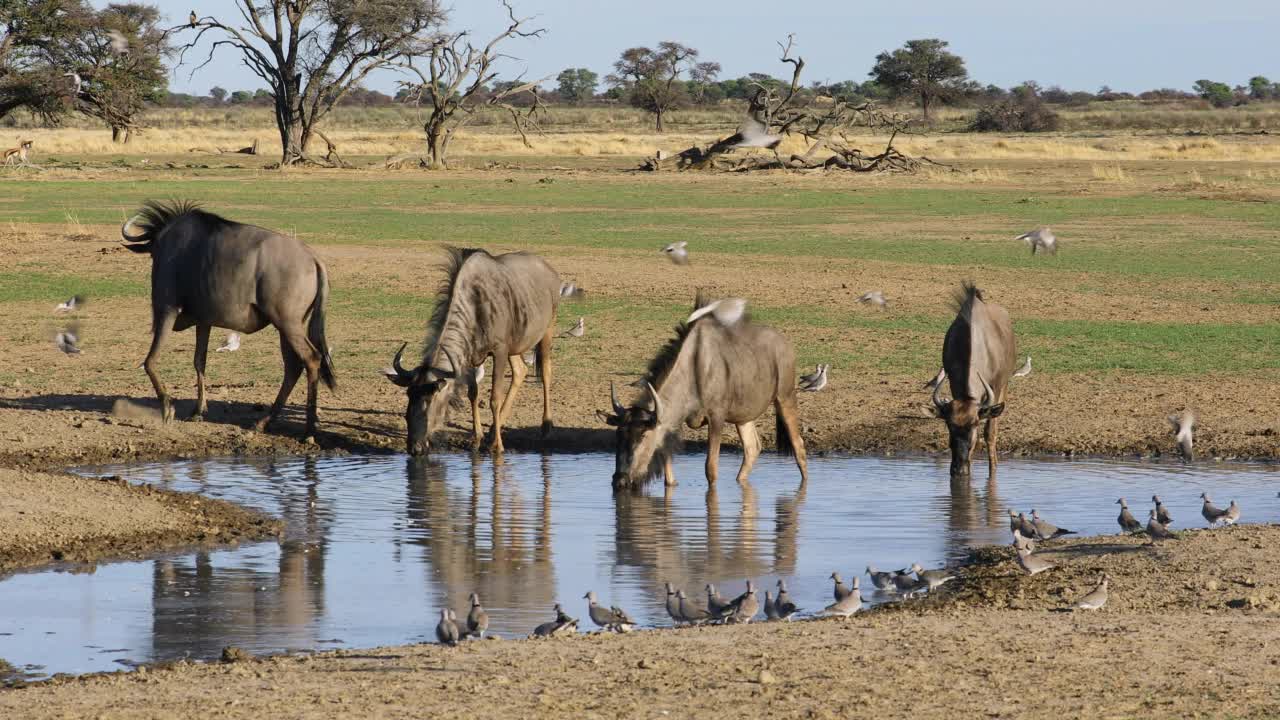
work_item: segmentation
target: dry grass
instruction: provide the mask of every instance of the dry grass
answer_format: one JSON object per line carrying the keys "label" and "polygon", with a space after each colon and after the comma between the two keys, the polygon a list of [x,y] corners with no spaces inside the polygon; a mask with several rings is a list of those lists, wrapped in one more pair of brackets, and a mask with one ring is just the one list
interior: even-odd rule
{"label": "dry grass", "polygon": [[1126,172],[1124,168],[1118,165],[1099,165],[1095,164],[1091,166],[1091,174],[1094,180],[1113,183],[1128,183],[1132,181],[1131,176]]}

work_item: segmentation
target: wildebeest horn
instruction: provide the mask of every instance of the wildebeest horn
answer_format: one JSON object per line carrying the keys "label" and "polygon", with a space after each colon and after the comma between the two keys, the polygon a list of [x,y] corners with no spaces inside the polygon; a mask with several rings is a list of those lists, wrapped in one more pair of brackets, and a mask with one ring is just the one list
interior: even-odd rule
{"label": "wildebeest horn", "polygon": [[392,367],[400,378],[404,380],[408,380],[412,378],[412,374],[403,367],[401,363],[401,360],[403,352],[407,346],[407,342],[402,344],[401,348],[396,353],[393,359]]}
{"label": "wildebeest horn", "polygon": [[450,379],[457,376],[461,369],[459,365],[454,357],[446,346],[441,348],[450,364],[450,371],[446,372],[439,369],[433,369],[435,373],[443,378]]}
{"label": "wildebeest horn", "polygon": [[990,407],[990,405],[994,400],[994,392],[981,373],[978,373],[978,377],[983,387],[983,395],[980,403],[980,407],[985,408]]}
{"label": "wildebeest horn", "polygon": [[611,400],[614,413],[621,418],[625,413],[626,409],[619,401],[616,392],[615,384],[611,381],[610,386]]}
{"label": "wildebeest horn", "polygon": [[651,383],[646,382],[646,386],[653,400],[653,410],[655,422],[656,423],[661,414],[661,406],[659,397],[657,392]]}
{"label": "wildebeest horn", "polygon": [[941,394],[942,383],[938,382],[934,387],[932,395],[932,402],[939,411],[945,411],[946,403],[942,401],[940,396]]}
{"label": "wildebeest horn", "polygon": [[130,218],[122,227],[121,232],[123,239],[128,242],[135,242],[140,239],[139,237],[130,235],[129,231],[135,221],[140,216],[136,215]]}

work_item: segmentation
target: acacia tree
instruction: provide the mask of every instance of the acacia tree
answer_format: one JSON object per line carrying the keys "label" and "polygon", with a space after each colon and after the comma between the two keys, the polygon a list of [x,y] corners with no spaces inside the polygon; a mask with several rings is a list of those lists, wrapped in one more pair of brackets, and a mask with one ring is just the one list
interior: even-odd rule
{"label": "acacia tree", "polygon": [[591,100],[594,96],[599,76],[594,72],[586,68],[569,68],[564,70],[556,77],[558,94],[566,101],[577,104]]}
{"label": "acacia tree", "polygon": [[[541,106],[536,91],[538,84],[548,78],[527,82],[519,80],[495,83],[498,73],[493,63],[505,57],[497,49],[503,42],[515,38],[537,38],[545,34],[545,28],[529,29],[527,23],[533,18],[517,18],[511,5],[503,0],[509,21],[509,25],[483,46],[472,45],[470,31],[438,35],[426,44],[405,55],[400,67],[416,76],[418,81],[404,83],[407,101],[427,109],[427,117],[423,124],[427,142],[427,159],[424,164],[431,169],[446,169],[449,143],[456,132],[468,123],[482,107],[497,107],[508,112],[524,143],[529,146],[526,129],[532,125]],[[520,95],[528,95],[532,101],[523,111],[510,102]],[[399,165],[407,156],[399,156],[389,160],[387,165]]]}
{"label": "acacia tree", "polygon": [[314,161],[306,150],[321,121],[351,89],[357,86],[373,71],[394,65],[415,49],[444,20],[445,12],[436,0],[233,0],[240,17],[235,21],[207,15],[177,29],[196,29],[196,36],[182,48],[182,54],[195,47],[208,35],[214,36],[206,59],[197,69],[207,64],[218,49],[226,46],[240,52],[246,65],[266,83],[271,94],[282,147],[281,166]]}
{"label": "acacia tree", "polygon": [[913,94],[919,98],[924,118],[928,122],[930,106],[936,101],[944,99],[959,91],[968,76],[963,59],[947,50],[948,42],[934,38],[908,41],[903,47],[891,52],[885,51],[877,55],[875,64],[869,74],[876,83],[889,89],[899,96]]}
{"label": "acacia tree", "polygon": [[82,25],[84,17],[91,11],[78,0],[0,0],[0,118],[22,107],[50,121],[55,121],[66,109],[65,99],[68,95],[71,85],[61,76],[63,72],[50,62],[48,50],[70,41]]}
{"label": "acacia tree", "polygon": [[671,110],[677,108],[687,101],[687,89],[681,77],[697,68],[698,50],[672,41],[663,41],[656,50],[645,47],[628,48],[614,64],[615,72],[606,77],[606,82],[626,92],[631,104],[655,115],[656,132],[664,132],[664,116]]}
{"label": "acacia tree", "polygon": [[722,69],[721,65],[716,62],[701,62],[695,64],[689,71],[689,81],[688,86],[695,102],[701,104],[706,101],[708,88],[715,83]]}
{"label": "acacia tree", "polygon": [[68,83],[73,109],[104,121],[111,129],[114,142],[128,142],[132,133],[140,130],[139,117],[146,102],[156,100],[167,89],[167,73],[163,61],[170,51],[167,35],[159,26],[160,12],[154,5],[130,4],[110,4],[101,11],[89,15],[80,25],[74,37],[45,49],[51,64],[66,71],[73,79]]}

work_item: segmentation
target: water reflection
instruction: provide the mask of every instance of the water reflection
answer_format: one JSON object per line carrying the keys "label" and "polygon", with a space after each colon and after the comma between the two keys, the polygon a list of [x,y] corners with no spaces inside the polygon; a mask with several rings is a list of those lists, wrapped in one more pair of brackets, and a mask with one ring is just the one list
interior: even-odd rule
{"label": "water reflection", "polygon": [[[1113,532],[1113,508],[1097,498],[1144,497],[1159,491],[1179,516],[1197,517],[1199,490],[1212,488],[1241,500],[1252,522],[1272,520],[1274,467],[1224,468],[1009,461],[983,486],[949,482],[946,464],[930,460],[814,459],[810,482],[798,487],[785,459],[763,457],[750,483],[651,485],[638,492],[610,493],[611,455],[554,456],[510,455],[504,463],[477,456],[442,455],[429,458],[295,458],[174,463],[100,469],[126,477],[233,500],[284,518],[281,541],[225,550],[183,553],[145,562],[107,564],[90,574],[44,573],[0,579],[0,657],[21,663],[40,662],[51,672],[108,669],[126,647],[128,659],[144,662],[181,657],[214,657],[229,643],[257,652],[342,645],[360,647],[430,639],[439,606],[464,610],[469,592],[479,592],[498,635],[525,636],[557,600],[579,616],[583,591],[594,588],[604,602],[620,604],[646,624],[666,624],[662,583],[671,582],[698,599],[708,581],[735,595],[746,577],[770,586],[774,577],[786,578],[800,607],[820,608],[830,592],[825,577],[837,568],[848,574],[868,564],[899,568],[916,561],[933,566],[964,557],[972,545],[1007,540],[1006,508],[1053,507],[1053,521],[1086,532]],[[697,476],[700,457],[679,459],[676,473]]]}

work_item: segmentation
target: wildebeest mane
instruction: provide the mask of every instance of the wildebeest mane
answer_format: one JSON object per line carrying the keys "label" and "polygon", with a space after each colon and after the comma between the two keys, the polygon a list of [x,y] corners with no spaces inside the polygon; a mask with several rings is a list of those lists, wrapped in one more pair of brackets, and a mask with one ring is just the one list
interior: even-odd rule
{"label": "wildebeest mane", "polygon": [[[659,386],[674,364],[685,341],[692,327],[689,323],[682,321],[674,327],[675,335],[658,352],[648,365],[644,379],[655,387]],[[698,310],[711,302],[710,295],[702,288],[698,288],[693,309]]]}
{"label": "wildebeest mane", "polygon": [[[982,292],[972,281],[965,281],[953,297],[953,307],[957,314],[956,322],[963,321],[964,325],[971,326],[972,320],[972,310],[975,302],[986,301]],[[956,333],[953,346],[965,368],[969,368],[972,361],[972,331],[967,327],[964,332]],[[969,377],[967,372],[950,378],[953,393],[958,397],[970,397],[968,384]]]}
{"label": "wildebeest mane", "polygon": [[986,301],[983,292],[971,281],[964,281],[961,287],[953,296],[952,305],[957,314],[963,316],[967,322],[970,318],[970,314],[975,301]]}
{"label": "wildebeest mane", "polygon": [[167,203],[158,201],[147,201],[126,227],[140,231],[135,234],[124,236],[125,247],[134,252],[141,253],[151,253],[156,238],[168,225],[183,217],[190,215],[195,217],[205,225],[229,224],[229,221],[215,214],[204,211],[196,201],[175,199]]}
{"label": "wildebeest mane", "polygon": [[457,277],[467,259],[478,253],[491,257],[485,250],[474,248],[460,248],[452,246],[444,247],[447,257],[440,267],[444,272],[444,277],[438,289],[436,303],[432,310],[428,324],[428,334],[426,350],[424,352],[424,368],[435,348],[436,342],[447,319],[452,302]]}

